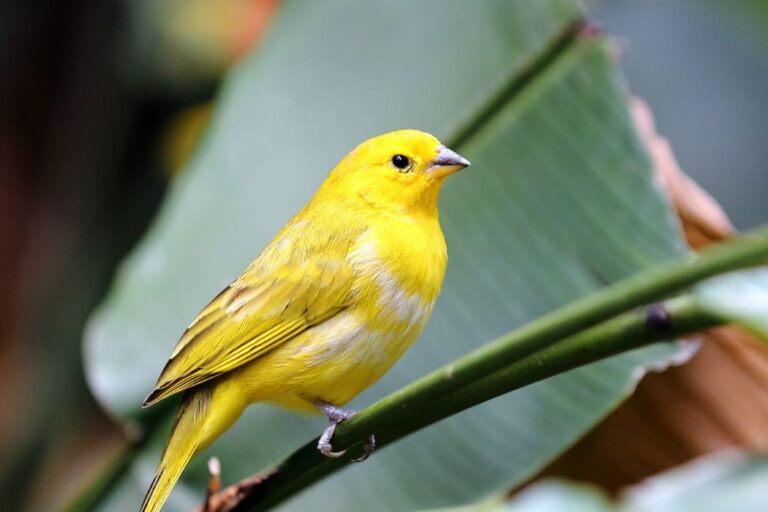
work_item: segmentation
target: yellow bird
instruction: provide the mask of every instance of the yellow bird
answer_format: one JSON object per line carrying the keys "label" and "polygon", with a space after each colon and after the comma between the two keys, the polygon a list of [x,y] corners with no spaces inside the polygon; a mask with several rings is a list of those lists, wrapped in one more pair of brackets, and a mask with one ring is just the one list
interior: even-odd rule
{"label": "yellow bird", "polygon": [[[234,423],[248,404],[264,401],[303,411],[324,413],[330,421],[317,446],[325,456],[337,457],[345,452],[333,452],[331,442],[335,426],[355,413],[341,407],[383,375],[399,359],[424,328],[441,287],[447,259],[446,248],[438,217],[438,196],[445,177],[470,165],[466,159],[444,146],[431,134],[413,130],[401,130],[375,137],[358,146],[338,163],[307,205],[284,228],[245,271],[205,307],[181,336],[144,407],[185,390],[178,413],[154,478],[142,505],[141,512],[158,512],[187,463]],[[375,446],[372,436],[366,445],[366,456]]]}

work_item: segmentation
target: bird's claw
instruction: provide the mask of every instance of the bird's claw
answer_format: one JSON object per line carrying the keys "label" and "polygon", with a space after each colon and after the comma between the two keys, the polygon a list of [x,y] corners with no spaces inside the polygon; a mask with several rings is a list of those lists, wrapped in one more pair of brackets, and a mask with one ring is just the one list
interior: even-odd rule
{"label": "bird's claw", "polygon": [[333,458],[334,459],[339,458],[346,454],[347,450],[346,449],[337,451],[333,451],[331,443],[318,443],[318,447],[317,447],[321,454],[329,458]]}
{"label": "bird's claw", "polygon": [[[356,411],[349,409],[343,409],[320,401],[317,405],[324,414],[328,417],[329,423],[319,439],[317,447],[321,454],[330,458],[339,458],[345,454],[348,450],[333,451],[331,442],[337,425],[350,418],[356,414]],[[370,435],[363,446],[363,452],[361,456],[352,460],[355,462],[361,462],[367,459],[376,447],[375,435]]]}
{"label": "bird's claw", "polygon": [[335,408],[329,406],[325,411],[329,419],[329,423],[319,439],[317,447],[321,454],[329,458],[338,458],[344,455],[347,450],[333,451],[331,441],[337,425],[345,420],[350,415],[342,414],[347,411]]}
{"label": "bird's claw", "polygon": [[363,446],[363,452],[361,456],[357,458],[352,459],[353,462],[362,462],[366,460],[375,449],[376,443],[375,435],[371,434],[367,439]]}

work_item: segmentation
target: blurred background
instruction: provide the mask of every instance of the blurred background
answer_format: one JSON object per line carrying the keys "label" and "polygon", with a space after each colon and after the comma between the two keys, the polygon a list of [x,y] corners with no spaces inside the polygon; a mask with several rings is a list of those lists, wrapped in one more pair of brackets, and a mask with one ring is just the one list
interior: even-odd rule
{"label": "blurred background", "polygon": [[[104,295],[119,261],[144,233],[163,196],[203,129],[222,74],[257,44],[279,6],[278,0],[142,0],[101,2],[94,0],[25,1],[6,0],[0,7],[0,280],[5,285],[0,302],[0,502],[4,509],[35,508],[34,490],[45,488],[51,502],[68,493],[83,474],[95,469],[120,444],[121,434],[90,397],[83,375],[81,355],[82,329],[87,316]],[[621,63],[633,92],[648,101],[655,114],[659,131],[671,141],[683,169],[719,200],[738,228],[749,228],[768,217],[768,101],[768,4],[760,0],[609,0],[585,2],[587,15],[619,43]]]}
{"label": "blurred background", "polygon": [[717,0],[652,0],[639,2],[631,0],[587,1],[587,13],[611,36],[617,39],[622,50],[621,63],[633,92],[650,103],[660,132],[669,138],[683,169],[719,201],[739,229],[755,226],[764,219],[768,207],[763,199],[768,188],[768,104],[765,100],[768,82],[768,3],[761,0],[739,0],[732,2]]}

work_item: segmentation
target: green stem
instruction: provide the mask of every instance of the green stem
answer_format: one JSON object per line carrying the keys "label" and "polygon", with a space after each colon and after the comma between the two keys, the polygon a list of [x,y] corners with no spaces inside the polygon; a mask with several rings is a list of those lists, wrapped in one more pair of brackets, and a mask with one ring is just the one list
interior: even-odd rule
{"label": "green stem", "polygon": [[[390,411],[395,420],[389,429],[377,430],[377,444],[383,447],[407,435],[449,416],[500,395],[563,372],[621,353],[665,339],[670,339],[721,324],[722,320],[702,310],[687,296],[645,309],[626,313],[575,335],[534,354],[523,358],[453,393],[434,402],[415,415],[405,416]],[[246,489],[244,499],[230,510],[264,510],[279,503],[345,466],[347,461],[331,460],[320,456],[313,441],[300,449],[281,464],[276,474],[258,486]],[[352,424],[345,425],[343,436],[335,437],[334,441],[340,446],[345,446],[344,440],[360,440],[367,432]],[[445,372],[443,378],[450,378],[450,374]],[[360,414],[368,414],[370,408]],[[380,402],[371,407],[379,407]]]}
{"label": "green stem", "polygon": [[434,371],[382,399],[346,423],[345,427],[338,430],[338,439],[351,442],[356,439],[348,434],[353,430],[363,438],[366,433],[377,432],[396,423],[397,418],[420,412],[435,402],[527,356],[540,351],[557,342],[624,312],[661,299],[690,286],[701,280],[723,272],[757,264],[768,259],[768,227],[764,227],[749,235],[717,245],[696,255],[690,254],[668,263],[657,266],[595,292],[541,317],[457,359],[452,363]]}
{"label": "green stem", "polygon": [[584,365],[661,341],[680,337],[723,324],[723,319],[704,310],[688,295],[669,300],[665,303],[623,314],[562,341],[512,364],[488,376],[437,402],[423,413],[400,424],[392,431],[400,437],[409,434],[446,416],[451,415],[495,397]]}
{"label": "green stem", "polygon": [[[497,339],[441,368],[436,370],[377,402],[340,426],[334,437],[336,446],[351,446],[359,443],[372,432],[385,441],[387,437],[385,430],[393,432],[407,424],[411,417],[423,415],[438,403],[457,393],[474,393],[495,373],[549,347],[559,340],[563,340],[619,314],[660,299],[713,275],[757,264],[768,259],[768,226],[754,232],[712,247],[696,255],[691,254],[632,276],[563,307]],[[279,473],[261,485],[258,494],[263,504],[276,503],[301,490],[304,486],[343,466],[343,462],[325,460],[310,443],[290,456],[281,464]],[[540,376],[549,375],[545,369],[539,367]]]}

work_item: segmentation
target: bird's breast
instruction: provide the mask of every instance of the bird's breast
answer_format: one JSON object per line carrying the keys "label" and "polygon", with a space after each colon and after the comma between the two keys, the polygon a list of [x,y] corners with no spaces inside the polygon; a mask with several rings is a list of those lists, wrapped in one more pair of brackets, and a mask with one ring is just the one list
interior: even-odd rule
{"label": "bird's breast", "polygon": [[442,237],[436,240],[414,240],[414,233],[407,233],[407,226],[399,239],[386,232],[367,231],[357,239],[348,255],[348,262],[355,276],[350,305],[337,315],[304,333],[292,357],[300,359],[305,371],[296,374],[296,380],[307,389],[302,393],[315,396],[334,404],[343,404],[376,381],[398,360],[417,338],[429,319],[443,276],[445,263]]}
{"label": "bird's breast", "polygon": [[372,227],[358,237],[348,256],[348,260],[355,276],[355,302],[365,310],[371,322],[381,329],[399,331],[405,331],[414,328],[421,330],[428,319],[442,283],[446,261],[444,240],[437,224],[408,222],[390,223],[379,228]]}
{"label": "bird's breast", "polygon": [[430,226],[391,223],[383,229],[369,228],[354,240],[347,254],[347,261],[355,278],[348,306],[331,318],[308,330],[255,365],[249,377],[259,397],[267,393],[263,368],[269,368],[276,389],[291,390],[290,395],[314,397],[341,406],[380,378],[403,354],[417,338],[428,320],[441,285],[445,267],[445,245],[438,226],[437,234]]}

